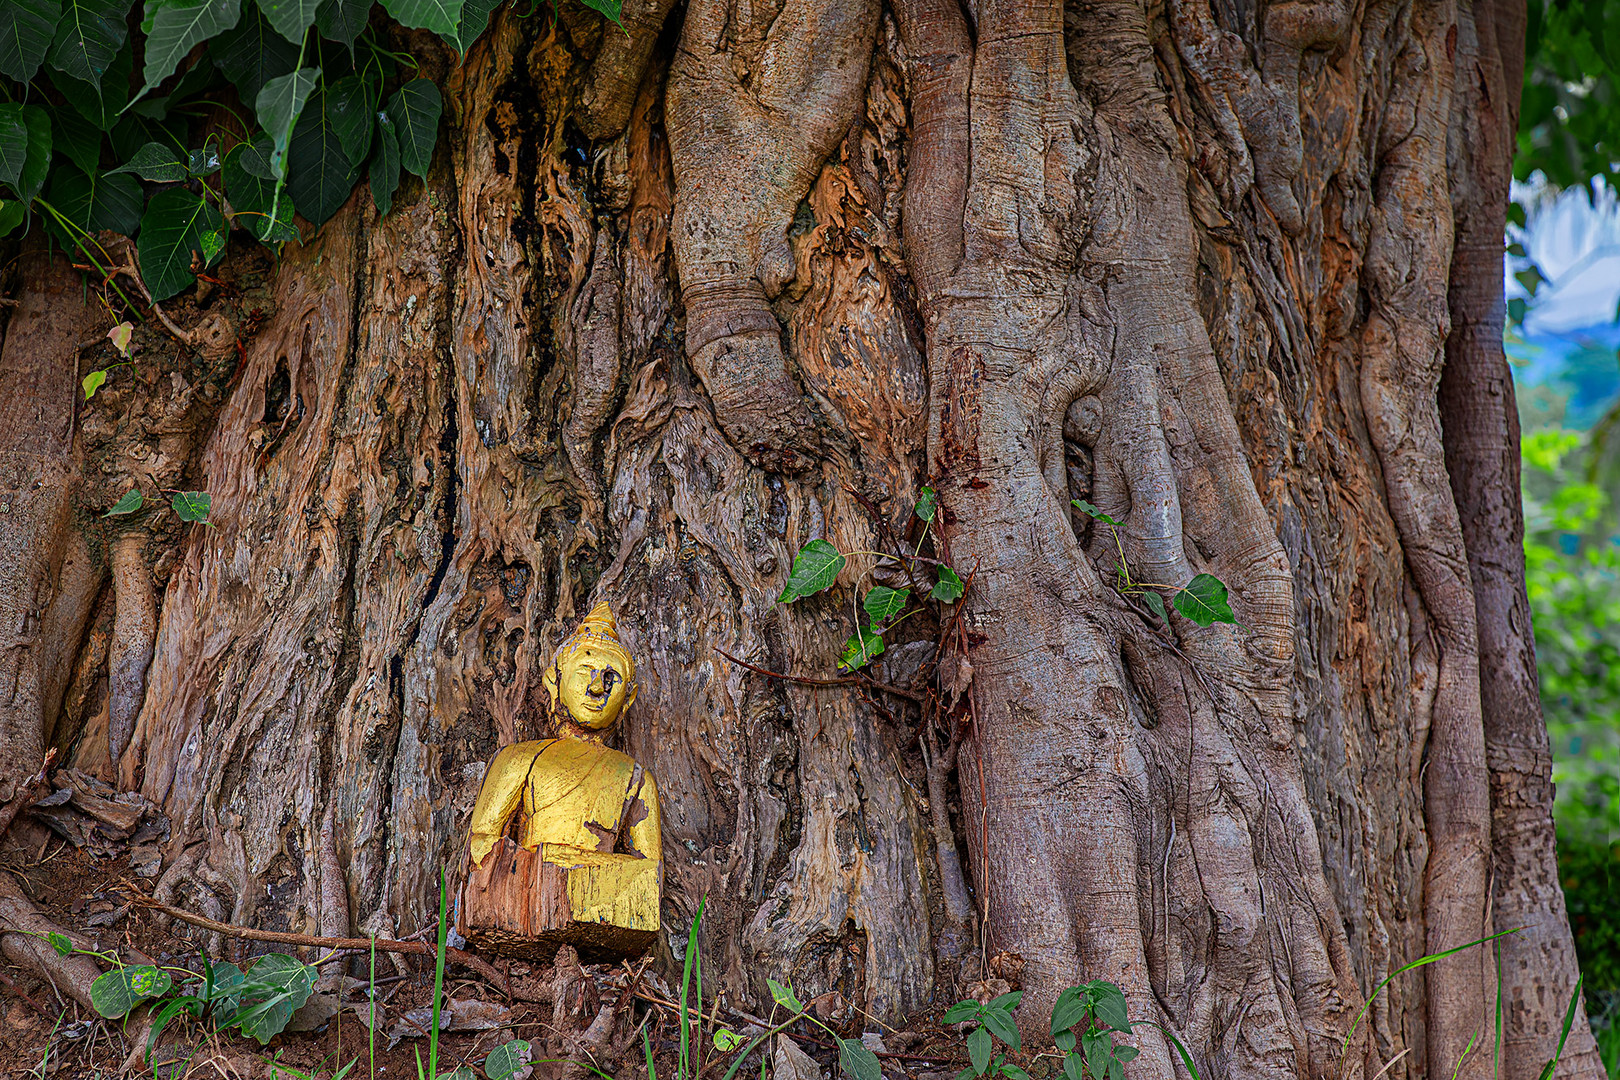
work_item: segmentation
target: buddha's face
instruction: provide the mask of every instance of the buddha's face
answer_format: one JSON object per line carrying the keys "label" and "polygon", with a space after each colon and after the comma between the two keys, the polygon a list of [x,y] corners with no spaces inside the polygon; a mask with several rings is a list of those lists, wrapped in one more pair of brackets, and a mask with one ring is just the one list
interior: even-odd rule
{"label": "buddha's face", "polygon": [[610,727],[635,697],[635,688],[627,671],[628,665],[619,650],[590,644],[586,644],[557,659],[555,670],[548,675],[557,680],[556,694],[575,722],[585,727],[598,730]]}

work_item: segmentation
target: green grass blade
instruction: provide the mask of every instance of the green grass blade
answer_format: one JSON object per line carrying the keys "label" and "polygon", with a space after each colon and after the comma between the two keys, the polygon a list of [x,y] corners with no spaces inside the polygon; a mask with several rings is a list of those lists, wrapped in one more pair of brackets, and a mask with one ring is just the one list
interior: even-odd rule
{"label": "green grass blade", "polygon": [[[706,902],[706,894],[701,899],[690,930],[683,967],[683,975],[678,1001],[680,1020],[679,1051],[679,1080],[693,1080],[695,1074],[692,1068],[690,1015],[688,1011],[688,997],[691,984],[694,965],[698,950],[698,939],[699,929]],[[701,1000],[698,1008],[701,1015]]]}
{"label": "green grass blade", "polygon": [[1579,976],[1577,980],[1568,1005],[1562,1026],[1561,1033],[1553,1058],[1543,1067],[1538,1080],[1551,1080],[1559,1063],[1572,1026],[1574,1017],[1579,1000],[1584,976]]}
{"label": "green grass blade", "polygon": [[445,966],[448,928],[447,914],[447,892],[444,872],[441,867],[440,878],[440,892],[438,914],[438,933],[436,954],[428,1067],[428,1080],[438,1080],[437,1055],[442,1004],[441,1000]]}
{"label": "green grass blade", "polygon": [[1387,976],[1380,982],[1361,1008],[1343,1042],[1341,1049],[1341,1066],[1355,1032],[1363,1018],[1367,1015],[1371,1005],[1381,991],[1395,978],[1418,967],[1440,960],[1475,946],[1490,942],[1517,932],[1523,928],[1513,928],[1434,954],[1424,956],[1408,964]]}
{"label": "green grass blade", "polygon": [[650,1041],[650,1035],[644,1023],[642,1030],[647,1072],[647,1080],[657,1080],[653,1053]]}
{"label": "green grass blade", "polygon": [[1200,1080],[1200,1075],[1186,1046],[1166,1026],[1150,1020],[1126,1021],[1129,1026],[1133,1027],[1137,1025],[1144,1024],[1157,1028],[1172,1044],[1177,1051],[1193,1080]]}

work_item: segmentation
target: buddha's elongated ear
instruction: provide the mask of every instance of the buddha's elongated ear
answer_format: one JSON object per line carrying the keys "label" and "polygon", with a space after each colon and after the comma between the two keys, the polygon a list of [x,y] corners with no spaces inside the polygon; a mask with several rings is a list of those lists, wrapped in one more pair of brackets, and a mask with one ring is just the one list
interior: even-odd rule
{"label": "buddha's elongated ear", "polygon": [[558,660],[554,656],[551,663],[546,666],[543,677],[543,685],[553,706],[557,705],[558,697],[559,667]]}
{"label": "buddha's elongated ear", "polygon": [[627,684],[625,696],[620,711],[621,719],[625,711],[629,709],[636,699],[637,693],[637,685],[632,677],[626,680]]}

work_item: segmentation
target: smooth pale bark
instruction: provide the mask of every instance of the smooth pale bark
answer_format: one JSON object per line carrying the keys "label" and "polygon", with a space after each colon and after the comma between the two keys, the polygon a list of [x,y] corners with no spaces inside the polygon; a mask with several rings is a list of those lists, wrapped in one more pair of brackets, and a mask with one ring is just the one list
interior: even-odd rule
{"label": "smooth pale bark", "polygon": [[[1506,0],[1349,4],[1002,0],[787,0],[783,3],[627,3],[628,38],[571,8],[556,27],[504,14],[458,68],[426,38],[412,38],[452,104],[435,168],[379,220],[364,190],[267,276],[257,328],[228,303],[209,313],[215,407],[170,457],[214,497],[214,526],[120,541],[111,608],[85,633],[101,560],[50,703],[80,767],[110,772],[132,697],[140,711],[118,771],[175,822],[159,893],[241,922],[334,935],[414,931],[430,913],[438,866],[455,868],[484,763],[506,742],[544,736],[541,672],[556,643],[597,599],[611,601],[643,686],[618,738],[663,791],[666,945],[676,958],[703,896],[705,975],[739,1000],[763,1001],[767,975],[894,1021],[1021,964],[1029,1035],[1064,985],[1104,977],[1186,1043],[1206,1077],[1484,1075],[1496,977],[1482,948],[1395,981],[1376,1001],[1345,1063],[1339,1046],[1366,992],[1421,954],[1506,928],[1504,1076],[1530,1078],[1549,1054],[1575,968],[1552,857],[1546,756],[1524,610],[1511,393],[1501,365],[1499,251],[1523,13]],[[868,504],[903,533],[922,485],[939,490],[939,553],[973,580],[947,653],[934,657],[926,618],[892,637],[879,680],[939,686],[965,739],[953,753],[904,698],[785,684],[724,659],[800,675],[831,676],[873,561],[856,555],[835,590],[788,606],[776,602],[796,550],[814,536],[862,552],[880,543]],[[1239,625],[1203,628],[1118,589],[1121,552],[1135,580],[1177,587],[1203,571],[1227,582]],[[146,458],[125,448],[90,501],[24,547],[38,566],[53,567]],[[94,454],[143,403],[139,383],[84,414]],[[1168,1078],[1184,1068],[1161,1033],[1142,1027],[1131,1076]],[[1584,1080],[1597,1073],[1583,1018],[1565,1065]],[[161,584],[156,638],[144,637],[142,582]],[[1077,497],[1122,522],[1117,531],[1070,508]]]}

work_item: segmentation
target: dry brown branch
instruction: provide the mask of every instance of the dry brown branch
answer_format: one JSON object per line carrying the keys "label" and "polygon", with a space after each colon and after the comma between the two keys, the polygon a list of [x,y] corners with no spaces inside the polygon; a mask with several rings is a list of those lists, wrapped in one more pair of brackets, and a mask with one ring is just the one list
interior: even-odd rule
{"label": "dry brown branch", "polygon": [[[324,949],[365,951],[373,949],[384,952],[435,956],[436,948],[426,942],[385,939],[326,937],[243,927],[210,919],[139,895],[132,897],[133,903],[209,931],[240,939]],[[464,950],[446,946],[445,957],[479,974],[505,995],[510,995],[508,978],[490,963]]]}

